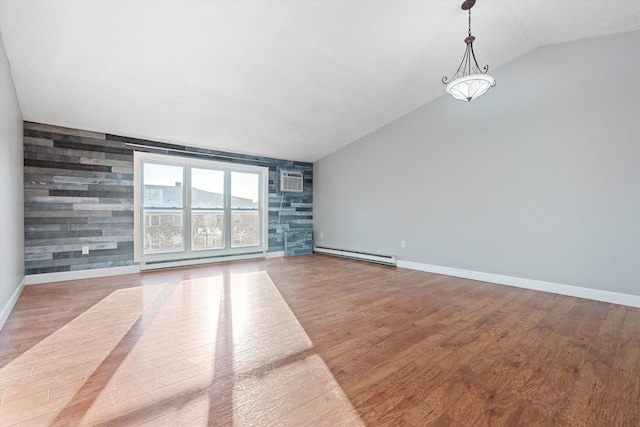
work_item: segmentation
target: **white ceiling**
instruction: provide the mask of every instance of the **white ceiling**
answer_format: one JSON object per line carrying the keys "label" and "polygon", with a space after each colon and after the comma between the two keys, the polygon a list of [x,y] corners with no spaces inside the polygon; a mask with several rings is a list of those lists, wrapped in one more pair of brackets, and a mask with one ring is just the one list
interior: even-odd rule
{"label": "white ceiling", "polygon": [[[444,94],[443,76],[453,74],[463,55],[468,16],[460,7],[462,0],[382,1],[46,1],[0,0],[0,30],[25,120],[134,137],[310,162],[315,161]],[[539,46],[640,29],[640,0],[478,0],[471,14],[477,61],[493,70]]]}

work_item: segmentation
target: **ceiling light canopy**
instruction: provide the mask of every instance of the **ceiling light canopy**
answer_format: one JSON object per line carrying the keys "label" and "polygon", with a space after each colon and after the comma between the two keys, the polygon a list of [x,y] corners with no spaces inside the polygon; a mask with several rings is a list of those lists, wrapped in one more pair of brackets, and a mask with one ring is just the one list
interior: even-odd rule
{"label": "ceiling light canopy", "polygon": [[465,53],[458,69],[451,79],[443,76],[442,81],[446,86],[447,93],[457,99],[470,101],[482,95],[491,87],[495,86],[495,82],[494,78],[487,74],[488,70],[488,64],[481,69],[477,62],[473,48],[473,42],[476,38],[471,35],[471,9],[477,0],[465,0],[462,5],[462,10],[468,10],[469,16],[469,20],[468,35],[465,39],[466,47]]}

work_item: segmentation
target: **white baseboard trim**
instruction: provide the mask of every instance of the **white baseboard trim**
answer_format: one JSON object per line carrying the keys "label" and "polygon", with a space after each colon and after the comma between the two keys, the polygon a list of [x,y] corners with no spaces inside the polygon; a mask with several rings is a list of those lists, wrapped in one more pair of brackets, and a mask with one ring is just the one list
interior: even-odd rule
{"label": "white baseboard trim", "polygon": [[[138,265],[104,268],[64,272],[46,273],[30,275],[25,276],[24,282],[29,285],[58,282],[72,280],[86,279],[131,274],[136,274],[146,270],[151,270],[155,268],[165,268],[179,266],[189,266],[189,262],[180,261],[171,266],[172,263],[166,263],[156,266],[147,266],[143,269]],[[225,258],[224,261],[259,258],[265,258],[264,254],[254,257],[238,256]],[[285,252],[283,251],[267,252],[266,259],[270,258],[285,257]],[[191,262],[193,265],[202,263],[202,261]]]}
{"label": "white baseboard trim", "polygon": [[481,272],[433,265],[400,260],[398,260],[397,266],[403,268],[481,281],[522,288],[599,301],[640,308],[640,296],[607,291],[528,279]]}
{"label": "white baseboard trim", "polygon": [[26,275],[20,282],[7,302],[2,309],[0,313],[0,330],[2,329],[13,309],[26,284]]}
{"label": "white baseboard trim", "polygon": [[266,259],[277,258],[286,256],[285,255],[285,251],[276,251],[272,252],[267,252],[266,255]]}
{"label": "white baseboard trim", "polygon": [[127,266],[93,269],[74,271],[48,273],[29,275],[26,276],[26,284],[29,285],[54,282],[104,277],[140,273],[140,268],[137,264],[131,266]]}

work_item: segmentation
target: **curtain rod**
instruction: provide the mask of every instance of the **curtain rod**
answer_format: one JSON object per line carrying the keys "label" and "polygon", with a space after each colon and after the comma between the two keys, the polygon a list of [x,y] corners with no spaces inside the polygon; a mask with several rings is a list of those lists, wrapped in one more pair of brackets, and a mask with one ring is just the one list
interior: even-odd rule
{"label": "curtain rod", "polygon": [[255,162],[264,163],[273,163],[273,160],[261,160],[257,158],[251,158],[228,155],[220,154],[205,153],[183,149],[178,149],[159,147],[152,146],[148,145],[125,142],[121,142],[122,147],[131,147],[147,149],[173,152],[185,154],[193,154],[206,157],[213,158],[223,158],[233,160],[239,160]]}

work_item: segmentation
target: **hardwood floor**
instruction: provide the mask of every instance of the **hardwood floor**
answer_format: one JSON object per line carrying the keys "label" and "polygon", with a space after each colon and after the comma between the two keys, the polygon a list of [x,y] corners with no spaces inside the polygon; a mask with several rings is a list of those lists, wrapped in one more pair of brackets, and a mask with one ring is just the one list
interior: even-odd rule
{"label": "hardwood floor", "polygon": [[110,278],[27,286],[0,335],[0,425],[97,425],[376,426],[638,426],[640,422],[640,309],[456,278],[317,255],[161,271]]}

